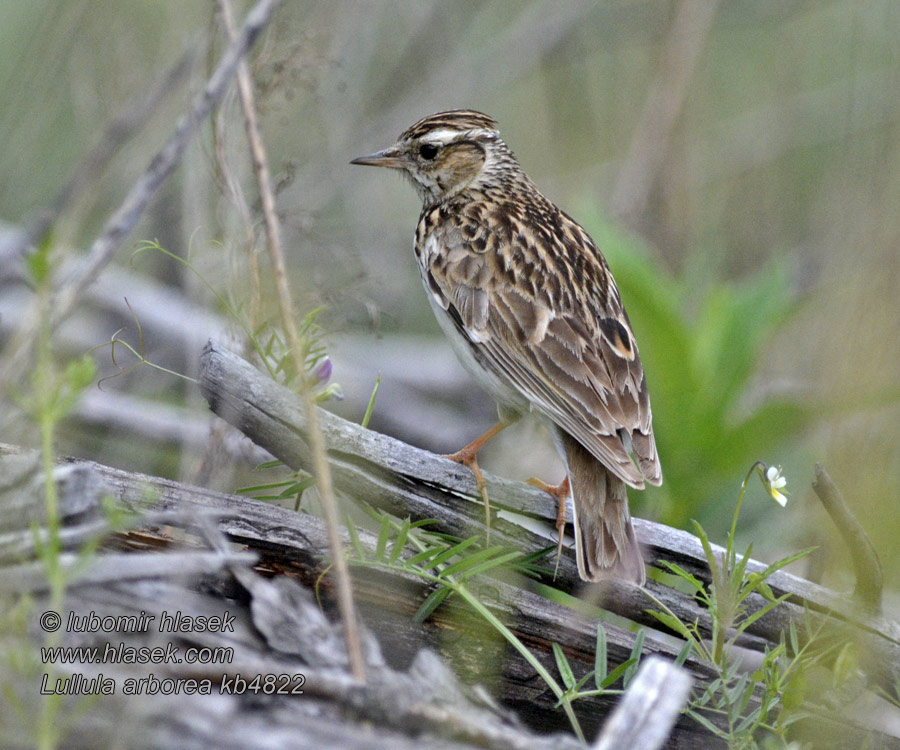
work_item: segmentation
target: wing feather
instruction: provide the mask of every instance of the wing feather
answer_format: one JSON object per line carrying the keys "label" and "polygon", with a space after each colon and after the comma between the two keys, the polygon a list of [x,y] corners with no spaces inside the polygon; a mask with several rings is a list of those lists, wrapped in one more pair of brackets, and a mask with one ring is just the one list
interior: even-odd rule
{"label": "wing feather", "polygon": [[[531,403],[532,408],[566,431],[625,483],[640,489],[646,482],[660,484],[661,473],[652,430],[649,396],[639,354],[617,291],[600,252],[581,228],[560,212],[566,231],[554,233],[579,247],[568,247],[558,260],[528,244],[526,231],[487,242],[498,249],[493,253],[478,252],[459,231],[452,230],[436,240],[447,248],[447,252],[433,255],[424,271],[429,289],[439,289],[448,312],[472,349],[476,360]],[[595,284],[580,283],[577,290],[573,278],[594,278]],[[536,283],[545,275],[547,284]],[[509,269],[521,269],[518,276]]]}

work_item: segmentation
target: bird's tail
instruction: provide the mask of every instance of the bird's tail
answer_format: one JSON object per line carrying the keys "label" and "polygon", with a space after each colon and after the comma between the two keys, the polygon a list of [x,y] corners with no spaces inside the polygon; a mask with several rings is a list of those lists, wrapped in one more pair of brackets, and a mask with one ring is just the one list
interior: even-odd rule
{"label": "bird's tail", "polygon": [[577,566],[581,578],[587,581],[596,581],[612,578],[628,580],[640,586],[645,584],[645,567],[631,521],[625,484],[607,470],[605,466],[576,441],[567,435],[563,435],[563,443],[574,510],[574,524]]}

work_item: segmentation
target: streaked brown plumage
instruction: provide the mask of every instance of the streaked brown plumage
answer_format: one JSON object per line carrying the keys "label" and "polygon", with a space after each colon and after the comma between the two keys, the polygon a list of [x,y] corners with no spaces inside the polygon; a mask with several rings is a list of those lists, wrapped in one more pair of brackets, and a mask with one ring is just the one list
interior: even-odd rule
{"label": "streaked brown plumage", "polygon": [[580,574],[586,581],[616,576],[644,584],[644,567],[629,515],[625,485],[639,489],[662,480],[652,429],[649,397],[637,347],[613,277],[602,254],[585,230],[539,192],[501,138],[494,120],[479,112],[459,110],[427,116],[406,130],[394,146],[351,163],[403,169],[424,201],[416,232],[415,252],[432,308],[462,361],[496,400],[504,424],[531,410],[551,423],[557,448],[565,463],[575,512],[576,555]]}

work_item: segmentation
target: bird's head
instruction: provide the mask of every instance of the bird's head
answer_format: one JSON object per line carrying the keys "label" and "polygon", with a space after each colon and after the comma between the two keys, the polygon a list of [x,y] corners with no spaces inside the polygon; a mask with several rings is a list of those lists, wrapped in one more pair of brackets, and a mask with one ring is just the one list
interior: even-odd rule
{"label": "bird's head", "polygon": [[478,187],[492,176],[515,165],[514,157],[500,138],[497,123],[487,115],[471,110],[456,110],[434,114],[422,119],[405,130],[394,145],[370,155],[351,160],[351,164],[378,166],[403,170],[412,182],[426,206],[437,205],[459,194],[466,189]]}

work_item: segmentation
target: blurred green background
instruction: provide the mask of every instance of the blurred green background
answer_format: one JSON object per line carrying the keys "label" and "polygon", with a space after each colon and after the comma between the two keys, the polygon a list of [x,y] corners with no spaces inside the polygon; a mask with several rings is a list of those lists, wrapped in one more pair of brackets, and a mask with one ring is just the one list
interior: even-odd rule
{"label": "blurred green background", "polygon": [[[783,512],[754,487],[742,513],[741,534],[764,559],[810,543],[823,545],[826,583],[849,583],[841,544],[809,488],[815,460],[824,462],[883,558],[889,585],[900,571],[900,517],[891,511],[900,496],[900,8],[896,0],[786,0],[559,2],[358,1],[286,2],[254,51],[253,68],[299,312],[326,305],[320,322],[334,345],[335,374],[347,394],[337,411],[358,421],[379,371],[385,377],[372,425],[434,450],[453,451],[493,420],[493,408],[452,361],[422,292],[411,250],[419,204],[411,188],[392,175],[351,167],[348,160],[390,144],[413,121],[435,111],[466,106],[489,113],[539,188],[592,232],[612,264],[645,361],[664,473],[664,487],[631,494],[634,513],[683,527],[694,517],[722,542],[744,473],[756,459],[783,466],[792,498]],[[84,251],[168,134],[222,51],[222,32],[211,2],[163,0],[6,0],[0,8],[0,221],[21,226],[45,206],[117,116],[130,111],[186,52],[193,54],[187,79],[174,83],[102,172],[85,182],[54,226],[55,245],[70,258]],[[126,277],[157,283],[204,311],[223,312],[196,278],[158,253],[130,259],[136,241],[151,239],[190,261],[209,282],[246,310],[246,226],[226,183],[220,160],[246,191],[249,213],[259,222],[239,113],[233,95],[193,143],[181,168],[162,190],[118,257]],[[119,421],[97,416],[105,400],[123,393],[205,424],[205,406],[191,386],[144,367],[107,383],[65,427],[59,450],[134,469],[194,480],[204,452],[196,441],[127,430],[128,409],[118,408]],[[508,430],[481,455],[485,469],[510,476],[562,478],[544,431],[527,423]],[[146,329],[147,356],[190,374],[210,321],[201,315],[181,317],[184,342],[153,330],[150,307],[134,306]],[[135,342],[134,325],[98,305],[86,305],[60,342],[61,357],[104,343],[122,324]],[[9,279],[0,285],[0,334],[9,337],[28,292]],[[0,414],[3,441],[33,444],[36,434],[3,393]],[[203,478],[214,486],[232,490],[240,480],[224,470]],[[125,280],[115,285],[115,297],[136,297]],[[96,354],[105,374],[115,372],[105,350]]]}

